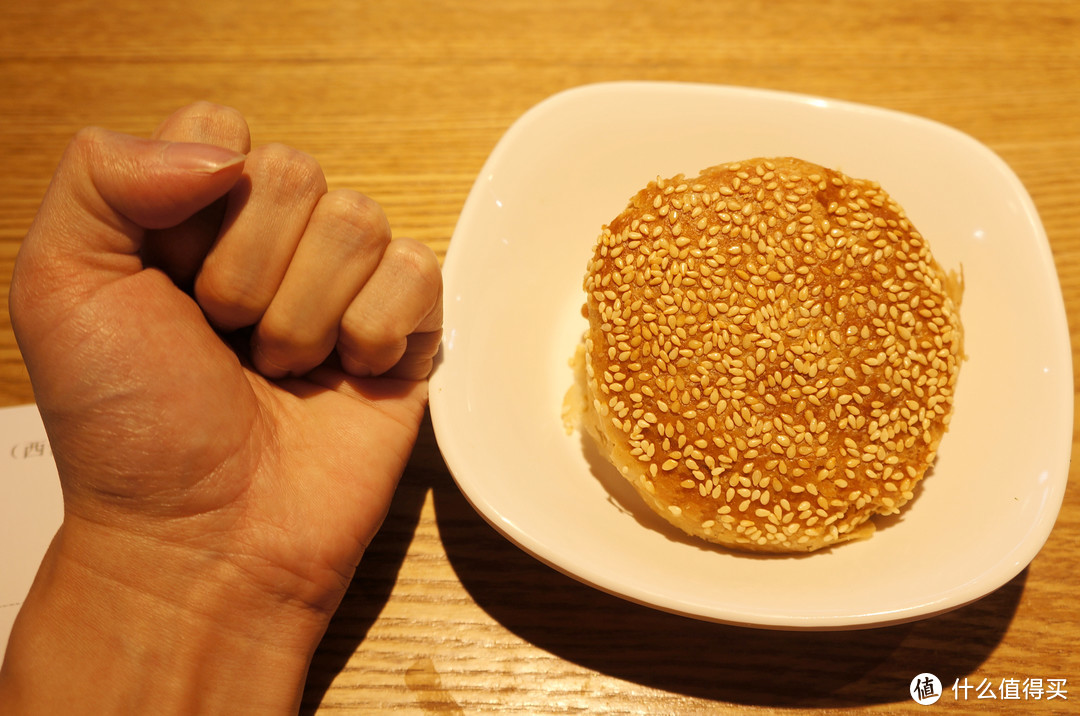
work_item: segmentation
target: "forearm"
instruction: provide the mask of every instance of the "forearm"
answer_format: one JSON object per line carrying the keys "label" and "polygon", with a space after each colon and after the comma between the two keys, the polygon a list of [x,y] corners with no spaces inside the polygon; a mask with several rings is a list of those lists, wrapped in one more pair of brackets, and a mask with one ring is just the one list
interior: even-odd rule
{"label": "forearm", "polygon": [[237,587],[229,566],[208,556],[169,555],[167,550],[155,552],[160,563],[151,564],[144,546],[112,543],[112,550],[104,559],[94,551],[99,547],[61,531],[49,551],[13,629],[0,678],[0,702],[8,713],[155,713],[294,713],[297,709],[310,658],[326,624],[318,615],[299,611]]}

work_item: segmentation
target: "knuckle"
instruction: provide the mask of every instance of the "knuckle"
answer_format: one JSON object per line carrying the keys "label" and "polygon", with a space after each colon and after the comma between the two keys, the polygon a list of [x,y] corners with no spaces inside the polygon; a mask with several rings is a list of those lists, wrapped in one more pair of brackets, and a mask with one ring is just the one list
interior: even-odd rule
{"label": "knuckle", "polygon": [[338,340],[337,348],[344,365],[355,367],[363,366],[374,375],[383,374],[389,370],[399,361],[406,349],[407,343],[404,338],[390,342],[383,342],[376,344],[358,343],[343,337]]}
{"label": "knuckle", "polygon": [[442,287],[442,277],[441,268],[437,255],[429,246],[411,238],[394,239],[387,252],[392,254],[394,260],[399,261],[413,282],[420,284],[432,294],[438,294]]}
{"label": "knuckle", "polygon": [[69,156],[73,156],[81,160],[85,160],[94,156],[99,153],[102,145],[106,140],[106,129],[94,126],[79,129],[72,137],[65,152]]}
{"label": "knuckle", "polygon": [[196,278],[194,289],[196,300],[212,321],[224,328],[233,329],[254,324],[262,316],[272,296],[257,285],[252,283],[244,273],[217,266],[208,261]]}
{"label": "knuckle", "polygon": [[226,121],[242,117],[239,111],[231,107],[204,100],[197,100],[177,110],[176,116],[189,118],[193,121],[207,123]]}
{"label": "knuckle", "polygon": [[408,380],[421,380],[429,376],[433,368],[434,362],[433,355],[412,354],[406,353],[392,368],[389,372],[391,376]]}
{"label": "knuckle", "polygon": [[368,315],[361,321],[354,321],[348,322],[343,326],[344,330],[339,340],[347,349],[351,353],[378,353],[404,342],[406,338],[402,325],[388,316],[382,315]]}
{"label": "knuckle", "polygon": [[246,150],[250,140],[248,125],[242,114],[235,108],[206,101],[197,101],[178,110],[164,123],[164,127],[178,138],[183,138],[189,141],[205,142],[242,150]]}
{"label": "knuckle", "polygon": [[371,349],[394,345],[404,338],[400,323],[384,319],[372,318],[365,322],[358,334],[361,343]]}
{"label": "knuckle", "polygon": [[366,246],[386,246],[390,241],[391,229],[387,218],[381,206],[368,196],[351,190],[335,190],[324,195],[320,201],[319,208],[328,221],[341,225],[345,229],[345,233]]}
{"label": "knuckle", "polygon": [[333,346],[333,337],[311,330],[303,323],[297,323],[271,310],[265,316],[258,325],[258,342],[259,350],[268,361],[279,368],[292,372],[303,372],[316,365],[328,355]]}
{"label": "knuckle", "polygon": [[258,148],[249,153],[246,165],[249,172],[256,175],[272,177],[282,193],[296,195],[316,195],[325,193],[326,189],[325,177],[319,164],[313,156],[285,144],[273,143]]}

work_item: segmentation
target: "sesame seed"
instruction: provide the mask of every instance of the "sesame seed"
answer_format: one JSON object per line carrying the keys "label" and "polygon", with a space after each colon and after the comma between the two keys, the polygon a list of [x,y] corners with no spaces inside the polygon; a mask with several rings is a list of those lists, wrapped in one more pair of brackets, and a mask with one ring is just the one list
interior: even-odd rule
{"label": "sesame seed", "polygon": [[[632,198],[625,211],[601,231],[585,278],[586,310],[594,327],[585,341],[585,373],[601,429],[613,444],[626,441],[640,488],[666,500],[666,485],[680,488],[704,510],[698,522],[709,540],[775,549],[806,549],[840,541],[874,513],[893,513],[911,499],[913,487],[932,462],[951,415],[962,336],[950,281],[901,209],[876,184],[796,160],[772,158],[711,167],[695,178],[658,179]],[[684,518],[687,503],[678,503],[668,514]]]}

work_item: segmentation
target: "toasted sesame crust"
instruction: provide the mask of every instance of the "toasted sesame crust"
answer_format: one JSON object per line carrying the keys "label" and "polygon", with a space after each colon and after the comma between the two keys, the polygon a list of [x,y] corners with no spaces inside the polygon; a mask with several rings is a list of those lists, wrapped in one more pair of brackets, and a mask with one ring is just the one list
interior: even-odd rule
{"label": "toasted sesame crust", "polygon": [[591,431],[613,462],[653,509],[689,534],[737,549],[803,553],[870,534],[870,516],[899,512],[931,464],[949,421],[962,350],[961,327],[951,282],[901,208],[876,184],[794,158],[756,159],[713,167],[694,178],[659,179],[641,190],[599,236],[584,282],[589,326],[580,362]]}

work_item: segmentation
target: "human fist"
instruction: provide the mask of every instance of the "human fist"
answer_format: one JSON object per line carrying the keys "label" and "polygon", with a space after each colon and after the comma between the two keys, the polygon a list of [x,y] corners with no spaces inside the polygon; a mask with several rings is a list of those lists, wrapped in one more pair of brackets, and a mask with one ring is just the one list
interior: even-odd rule
{"label": "human fist", "polygon": [[[311,653],[381,521],[413,446],[426,403],[426,383],[441,336],[441,278],[437,257],[418,241],[393,238],[385,215],[374,201],[352,190],[330,190],[314,158],[278,144],[251,149],[247,124],[235,110],[200,102],[175,113],[148,140],[90,128],[70,142],[17,258],[10,298],[12,321],[55,456],[65,499],[65,519],[13,630],[4,683],[20,682],[34,663],[78,659],[115,672],[190,659],[191,672],[226,685],[250,663],[249,652],[273,651],[290,676],[246,681],[262,703],[285,688],[294,700]],[[130,697],[97,678],[88,680],[87,709],[109,711],[109,699]],[[212,657],[200,645],[217,644]]]}

